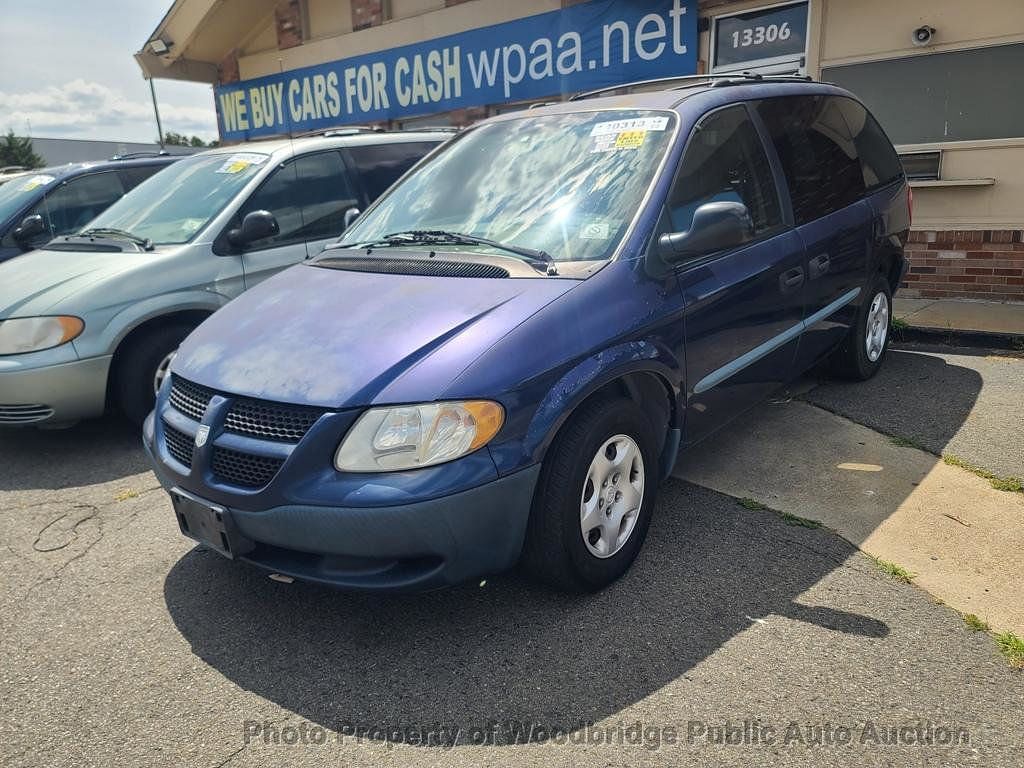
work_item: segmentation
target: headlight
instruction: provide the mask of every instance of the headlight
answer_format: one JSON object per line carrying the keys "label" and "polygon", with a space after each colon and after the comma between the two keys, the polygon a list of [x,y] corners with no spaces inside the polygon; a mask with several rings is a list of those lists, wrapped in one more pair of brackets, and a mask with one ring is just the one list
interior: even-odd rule
{"label": "headlight", "polygon": [[84,328],[84,322],[77,317],[67,316],[55,316],[53,317],[32,317],[11,319],[0,321],[0,355],[10,355],[44,350],[67,343],[81,334]]}
{"label": "headlight", "polygon": [[346,435],[335,456],[335,465],[338,470],[352,472],[371,472],[404,470],[435,465],[461,457],[483,446],[493,438],[503,424],[504,412],[501,405],[488,401],[469,401],[465,402],[442,402],[417,405],[375,408],[364,413]]}

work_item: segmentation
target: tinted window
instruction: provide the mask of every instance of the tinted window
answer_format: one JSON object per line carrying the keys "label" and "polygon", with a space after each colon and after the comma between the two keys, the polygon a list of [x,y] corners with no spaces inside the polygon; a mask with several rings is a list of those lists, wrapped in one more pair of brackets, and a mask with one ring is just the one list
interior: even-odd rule
{"label": "tinted window", "polygon": [[375,200],[379,196],[420,159],[436,147],[437,143],[427,142],[381,144],[353,147],[348,150],[370,201]]}
{"label": "tinted window", "polygon": [[863,105],[850,98],[835,98],[851,134],[861,165],[865,185],[869,190],[879,187],[902,177],[903,173],[899,157],[891,143],[877,122]]}
{"label": "tinted window", "polygon": [[124,189],[116,172],[104,172],[74,178],[50,192],[30,211],[28,215],[41,214],[48,226],[52,237],[79,231],[124,195]]}
{"label": "tinted window", "polygon": [[120,172],[126,191],[133,189],[141,183],[153,175],[167,166],[165,165],[150,165],[146,166],[136,166],[123,168]]}
{"label": "tinted window", "polygon": [[770,99],[760,102],[756,108],[766,124],[782,165],[791,196],[796,224],[803,224],[854,203],[865,194],[865,185],[858,154],[837,99],[820,96],[798,96]]}
{"label": "tinted window", "polygon": [[689,140],[676,181],[668,202],[668,210],[672,231],[684,231],[690,228],[694,212],[701,204],[718,201],[732,201],[744,204],[752,217],[757,235],[782,224],[780,207],[770,167],[758,134],[743,107],[731,107],[713,113],[702,120]]}
{"label": "tinted window", "polygon": [[284,244],[339,236],[344,231],[344,211],[359,204],[351,186],[340,154],[334,151],[302,156],[283,165],[272,174],[249,199],[239,212],[239,222],[246,213],[257,210],[268,210],[275,216],[281,229],[278,235],[253,243],[249,248],[264,248]]}

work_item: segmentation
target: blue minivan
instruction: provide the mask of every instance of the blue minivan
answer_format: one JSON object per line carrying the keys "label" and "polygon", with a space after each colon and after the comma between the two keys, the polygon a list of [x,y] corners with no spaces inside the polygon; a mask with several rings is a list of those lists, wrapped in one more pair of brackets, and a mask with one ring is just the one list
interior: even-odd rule
{"label": "blue minivan", "polygon": [[903,250],[910,223],[910,194],[896,151],[865,107],[845,90],[799,78],[687,78],[655,91],[623,95],[584,94],[569,101],[482,121],[418,164],[320,256],[268,280],[211,317],[183,343],[144,428],[144,441],[183,533],[226,555],[295,578],[366,591],[437,588],[521,565],[528,574],[566,590],[596,590],[620,576],[637,556],[647,532],[659,483],[687,449],[820,360],[850,379],[869,379],[886,358],[891,300],[905,269]]}

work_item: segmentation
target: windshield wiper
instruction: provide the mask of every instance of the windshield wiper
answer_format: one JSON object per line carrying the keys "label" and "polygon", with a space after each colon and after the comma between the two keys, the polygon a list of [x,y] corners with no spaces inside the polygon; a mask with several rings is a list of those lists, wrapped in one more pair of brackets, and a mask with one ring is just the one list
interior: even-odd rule
{"label": "windshield wiper", "polygon": [[354,247],[376,247],[385,246],[445,244],[464,245],[483,245],[514,254],[524,258],[530,264],[551,274],[557,274],[554,264],[554,260],[547,252],[517,245],[504,243],[464,233],[444,230],[409,230],[388,234],[377,240],[357,243]]}
{"label": "windshield wiper", "polygon": [[124,239],[130,241],[148,251],[154,249],[154,245],[151,239],[147,238],[142,238],[127,231],[115,228],[109,228],[102,227],[98,228],[91,228],[81,232],[79,236],[109,236]]}

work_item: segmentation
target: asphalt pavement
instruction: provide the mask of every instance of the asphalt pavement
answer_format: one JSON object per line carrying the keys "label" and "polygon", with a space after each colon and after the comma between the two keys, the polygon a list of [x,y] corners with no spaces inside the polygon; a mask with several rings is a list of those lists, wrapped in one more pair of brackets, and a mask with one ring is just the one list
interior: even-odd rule
{"label": "asphalt pavement", "polygon": [[[0,763],[11,766],[484,765],[1024,765],[1024,677],[1010,669],[987,634],[969,632],[960,617],[919,588],[896,581],[833,532],[790,525],[772,512],[746,509],[729,496],[673,479],[663,487],[646,547],[627,577],[597,595],[568,597],[537,588],[513,574],[419,597],[352,595],[296,583],[283,585],[181,538],[164,495],[147,469],[135,430],[107,419],[63,432],[0,433],[0,615],[4,616],[0,648],[3,724]],[[964,398],[987,404],[988,377],[979,372],[980,387]],[[892,397],[914,402],[923,396],[905,387]]]}

